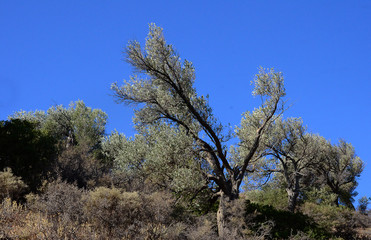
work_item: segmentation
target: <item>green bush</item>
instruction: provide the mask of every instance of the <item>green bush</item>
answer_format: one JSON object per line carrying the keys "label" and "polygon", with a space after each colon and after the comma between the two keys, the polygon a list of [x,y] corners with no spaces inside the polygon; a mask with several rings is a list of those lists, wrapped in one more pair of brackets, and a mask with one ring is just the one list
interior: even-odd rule
{"label": "green bush", "polygon": [[258,203],[262,205],[269,205],[277,209],[283,209],[281,210],[287,209],[288,203],[286,190],[279,188],[264,188],[261,190],[256,190],[248,191],[244,193],[245,197],[246,198],[250,200],[252,202]]}
{"label": "green bush", "polygon": [[312,218],[320,227],[325,229],[330,232],[335,236],[345,239],[356,239],[355,237],[357,234],[356,229],[358,228],[367,227],[366,219],[362,218],[362,215],[343,206],[338,207],[332,205],[318,204],[307,202],[300,208],[302,212]]}
{"label": "green bush", "polygon": [[331,235],[323,228],[315,223],[313,219],[299,212],[297,213],[293,213],[288,211],[275,209],[274,207],[268,205],[264,205],[255,203],[251,203],[250,201],[246,201],[245,218],[248,225],[253,231],[257,231],[261,226],[269,221],[273,223],[273,226],[271,230],[270,237],[272,239],[287,239],[291,236],[295,235],[299,233],[306,234],[310,237],[314,239],[328,239]]}

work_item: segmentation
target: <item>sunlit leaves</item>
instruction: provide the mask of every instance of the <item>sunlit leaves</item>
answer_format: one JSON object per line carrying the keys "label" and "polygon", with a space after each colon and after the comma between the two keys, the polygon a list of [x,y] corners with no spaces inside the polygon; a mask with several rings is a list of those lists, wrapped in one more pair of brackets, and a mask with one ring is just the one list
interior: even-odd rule
{"label": "sunlit leaves", "polygon": [[9,118],[14,119],[25,119],[32,122],[36,122],[39,129],[47,134],[52,136],[56,139],[63,142],[70,141],[71,144],[78,144],[79,142],[92,147],[95,147],[100,141],[105,132],[105,127],[107,120],[107,114],[99,109],[93,109],[86,106],[84,102],[80,100],[81,101],[71,102],[68,108],[61,105],[54,106],[49,108],[46,113],[42,111],[33,111],[29,112],[21,111],[16,113]]}
{"label": "sunlit leaves", "polygon": [[107,156],[113,159],[114,169],[121,172],[131,175],[141,176],[155,185],[180,193],[192,193],[206,184],[200,172],[201,160],[197,162],[197,151],[194,147],[192,137],[188,136],[184,130],[177,129],[165,124],[149,126],[141,130],[141,134],[128,139],[123,135],[116,132],[112,133],[103,143],[103,149]]}

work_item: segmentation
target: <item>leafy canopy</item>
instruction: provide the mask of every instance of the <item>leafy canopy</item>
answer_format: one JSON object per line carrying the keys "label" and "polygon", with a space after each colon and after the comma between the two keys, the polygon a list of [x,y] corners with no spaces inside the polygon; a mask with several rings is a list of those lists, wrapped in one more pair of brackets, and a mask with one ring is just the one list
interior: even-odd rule
{"label": "leafy canopy", "polygon": [[231,197],[238,197],[239,187],[244,177],[250,161],[262,151],[259,147],[264,133],[268,127],[275,119],[274,115],[283,112],[283,104],[282,99],[285,95],[282,73],[276,72],[272,69],[260,69],[253,82],[255,87],[252,95],[261,97],[262,102],[261,106],[252,112],[246,112],[240,128],[236,129],[237,135],[240,139],[236,152],[240,152],[238,161],[228,156],[228,147],[227,143],[231,136],[230,134],[214,115],[206,97],[198,95],[193,85],[195,80],[195,71],[192,63],[186,60],[182,61],[172,46],[166,43],[162,29],[152,23],[144,48],[136,41],[131,41],[126,50],[127,60],[134,68],[135,74],[120,87],[117,83],[111,84],[117,101],[135,106],[135,122],[139,132],[143,132],[151,126],[157,126],[165,124],[175,129],[180,133],[184,132],[187,136],[191,137],[194,153],[193,159],[200,159],[199,170],[209,186],[216,184],[215,191],[221,191]]}

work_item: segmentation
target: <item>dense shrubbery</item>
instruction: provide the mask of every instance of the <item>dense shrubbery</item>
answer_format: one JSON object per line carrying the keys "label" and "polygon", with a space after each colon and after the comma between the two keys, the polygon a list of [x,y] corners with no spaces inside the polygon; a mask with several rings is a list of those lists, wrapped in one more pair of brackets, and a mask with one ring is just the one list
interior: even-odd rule
{"label": "dense shrubbery", "polygon": [[313,219],[301,213],[294,213],[287,211],[282,210],[278,210],[271,206],[267,205],[263,205],[255,203],[246,203],[247,208],[245,212],[248,221],[251,225],[251,229],[255,230],[259,228],[261,224],[263,224],[268,221],[272,223],[271,238],[285,239],[289,238],[290,235],[294,234],[294,235],[300,232],[305,233],[309,236],[315,239],[328,239],[331,235],[323,229],[314,222]]}
{"label": "dense shrubbery", "polygon": [[[217,226],[215,220],[215,212],[201,215],[187,211],[179,211],[173,194],[164,191],[151,193],[129,192],[116,188],[98,187],[89,191],[80,189],[75,185],[58,180],[44,186],[40,193],[27,195],[27,204],[16,203],[7,197],[3,200],[0,206],[0,237],[11,239],[141,239],[217,239]],[[340,239],[367,239],[357,236],[357,229],[367,227],[369,218],[346,208],[328,205],[321,205],[307,201],[299,207],[301,212],[293,213],[283,210],[279,210],[271,206],[254,203],[242,198],[227,206],[228,226],[227,233],[230,239],[326,239],[338,237]]]}
{"label": "dense shrubbery", "polygon": [[336,236],[345,239],[354,239],[357,234],[357,230],[363,228],[370,227],[370,218],[366,217],[359,213],[351,210],[343,206],[339,207],[325,204],[320,205],[312,202],[307,202],[302,205],[301,209],[302,213],[310,217],[314,220],[316,224]]}
{"label": "dense shrubbery", "polygon": [[265,187],[261,190],[256,190],[248,191],[244,194],[246,198],[253,202],[259,203],[261,205],[268,205],[273,207],[277,209],[283,210],[287,208],[287,196],[285,190],[281,188],[273,188]]}

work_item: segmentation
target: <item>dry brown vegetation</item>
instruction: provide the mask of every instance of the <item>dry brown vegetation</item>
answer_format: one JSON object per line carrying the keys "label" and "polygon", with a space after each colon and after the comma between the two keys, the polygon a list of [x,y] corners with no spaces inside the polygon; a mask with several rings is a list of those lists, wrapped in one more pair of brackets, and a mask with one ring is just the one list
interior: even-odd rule
{"label": "dry brown vegetation", "polygon": [[[0,206],[0,238],[5,239],[195,239],[218,239],[214,211],[207,214],[199,215],[179,210],[179,205],[171,194],[165,191],[148,193],[132,192],[127,192],[119,188],[98,187],[88,191],[79,188],[75,185],[58,180],[45,185],[39,194],[30,194],[26,196],[27,201],[23,204],[13,201],[8,196],[4,198]],[[339,236],[335,239],[367,239],[367,227],[370,223],[368,217],[347,209],[333,206],[323,206],[312,203],[306,203],[301,206],[301,211],[311,218],[317,225],[313,225],[311,231],[307,229],[291,229],[291,233],[283,238],[283,231],[280,227],[280,212],[272,207],[268,208],[251,203],[242,198],[227,207],[228,225],[227,233],[228,239],[325,239],[332,236]],[[287,218],[294,217],[296,221],[303,221],[297,216],[287,214]],[[288,223],[284,227],[289,227]]]}

